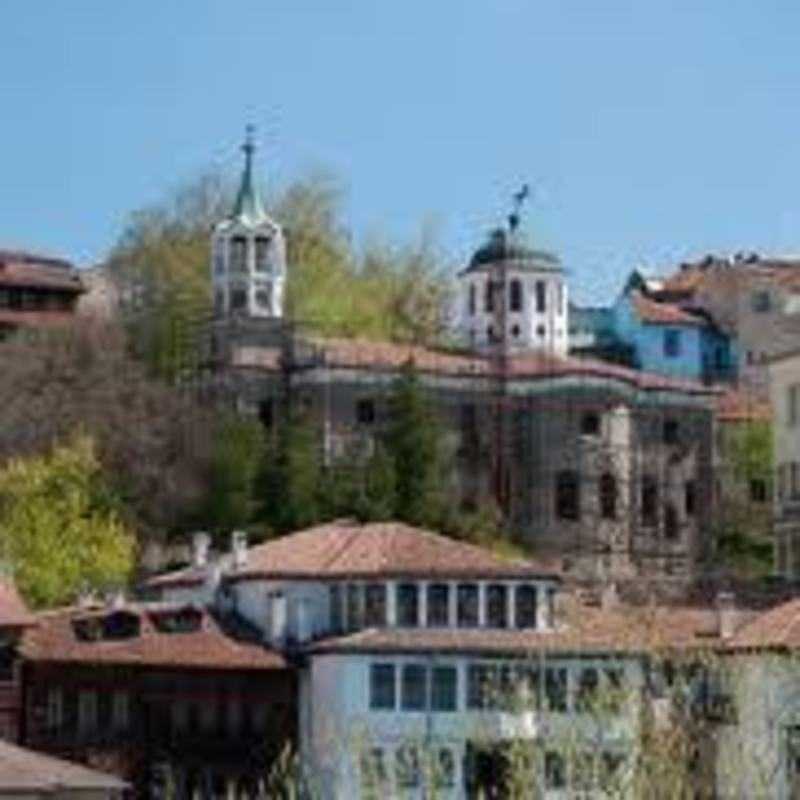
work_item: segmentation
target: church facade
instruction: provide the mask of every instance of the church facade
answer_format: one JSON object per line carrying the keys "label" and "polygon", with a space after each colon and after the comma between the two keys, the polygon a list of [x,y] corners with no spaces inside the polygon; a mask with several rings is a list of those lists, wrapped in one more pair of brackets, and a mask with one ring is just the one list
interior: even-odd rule
{"label": "church facade", "polygon": [[281,226],[265,213],[255,186],[252,142],[248,141],[241,187],[232,214],[216,226],[211,244],[215,310],[211,339],[212,387],[242,412],[258,416],[267,428],[278,427],[290,407],[303,407],[317,421],[326,465],[367,457],[388,422],[388,396],[406,364],[411,361],[441,417],[454,458],[453,488],[466,511],[488,500],[500,506],[509,531],[536,552],[556,557],[563,566],[588,579],[657,577],[681,581],[697,572],[712,553],[714,391],[693,382],[657,376],[602,362],[567,357],[568,291],[561,262],[555,255],[528,247],[518,229],[518,214],[512,214],[506,227],[493,231],[458,276],[457,326],[465,348],[449,350],[385,342],[321,339],[283,315],[283,288],[290,271]]}

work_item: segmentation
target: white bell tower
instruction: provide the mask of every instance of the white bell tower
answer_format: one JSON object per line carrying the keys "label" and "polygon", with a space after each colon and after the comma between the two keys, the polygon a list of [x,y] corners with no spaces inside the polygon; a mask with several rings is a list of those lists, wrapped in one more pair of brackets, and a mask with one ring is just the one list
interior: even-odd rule
{"label": "white bell tower", "polygon": [[239,317],[280,319],[283,314],[284,291],[286,276],[286,249],[282,229],[264,210],[253,173],[253,161],[255,148],[253,126],[248,126],[243,150],[245,162],[240,186],[232,214],[216,225],[212,235],[212,260],[211,269],[214,298],[214,313],[216,318]]}

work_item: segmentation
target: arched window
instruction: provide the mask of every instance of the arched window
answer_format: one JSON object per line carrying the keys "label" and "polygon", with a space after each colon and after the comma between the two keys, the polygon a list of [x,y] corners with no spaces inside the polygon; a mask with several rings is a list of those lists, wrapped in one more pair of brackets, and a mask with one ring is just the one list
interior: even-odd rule
{"label": "arched window", "polygon": [[475,284],[470,284],[468,292],[468,311],[469,315],[474,315],[476,312],[476,289]]}
{"label": "arched window", "polygon": [[510,311],[515,312],[522,311],[523,305],[523,289],[521,281],[517,279],[513,279],[510,283],[509,291],[510,289],[509,303]]}
{"label": "arched window", "polygon": [[657,509],[658,503],[658,489],[656,481],[654,477],[650,475],[646,475],[642,477],[641,490],[641,516],[642,524],[648,526],[653,526],[657,524],[658,513]]}
{"label": "arched window", "polygon": [[617,485],[616,478],[610,473],[605,473],[601,475],[599,485],[599,494],[601,514],[602,518],[607,519],[616,519],[617,515]]}
{"label": "arched window", "polygon": [[255,269],[259,272],[267,272],[271,271],[271,264],[270,239],[266,237],[258,237],[255,242],[256,248]]}
{"label": "arched window", "polygon": [[580,485],[578,473],[571,470],[564,470],[556,474],[556,516],[561,519],[576,520],[580,519]]}
{"label": "arched window", "polygon": [[679,534],[679,523],[677,511],[673,503],[666,503],[664,507],[664,537],[668,540],[674,540],[678,538]]}
{"label": "arched window", "polygon": [[238,235],[231,240],[230,259],[230,271],[240,273],[247,272],[247,238]]}
{"label": "arched window", "polygon": [[535,286],[536,298],[536,310],[539,314],[545,312],[546,308],[546,283],[543,281],[537,281]]}
{"label": "arched window", "polygon": [[494,309],[493,282],[489,279],[487,279],[484,288],[484,295],[485,313],[492,313]]}

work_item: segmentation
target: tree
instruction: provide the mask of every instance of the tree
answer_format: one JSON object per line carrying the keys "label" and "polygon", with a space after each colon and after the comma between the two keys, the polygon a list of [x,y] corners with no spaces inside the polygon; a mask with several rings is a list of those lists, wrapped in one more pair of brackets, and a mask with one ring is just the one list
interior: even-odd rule
{"label": "tree", "polygon": [[150,378],[144,366],[128,353],[125,336],[114,326],[85,322],[54,333],[16,336],[0,345],[0,358],[4,367],[0,377],[0,460],[43,454],[81,430],[91,437],[108,482],[124,504],[130,523],[148,537],[188,526],[205,501],[213,462],[215,413],[161,381]]}
{"label": "tree", "polygon": [[0,472],[0,545],[3,555],[14,568],[18,585],[26,599],[34,606],[54,605],[72,599],[84,583],[94,587],[124,583],[133,567],[135,540],[122,520],[119,499],[105,482],[94,444],[87,435],[79,435],[45,455],[10,461]]}
{"label": "tree", "polygon": [[413,363],[408,361],[394,386],[389,401],[390,417],[386,440],[387,451],[393,463],[395,479],[395,517],[413,524],[438,527],[446,510],[445,476],[446,471],[443,459],[441,426],[430,403],[422,390]]}

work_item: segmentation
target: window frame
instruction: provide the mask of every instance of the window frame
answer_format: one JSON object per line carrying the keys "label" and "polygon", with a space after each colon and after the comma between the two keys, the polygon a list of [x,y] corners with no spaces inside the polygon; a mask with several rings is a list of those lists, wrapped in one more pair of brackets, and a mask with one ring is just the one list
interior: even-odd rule
{"label": "window frame", "polygon": [[[397,665],[392,662],[381,661],[370,663],[369,682],[369,711],[396,711],[398,706],[397,671]],[[379,683],[382,675],[385,683]]]}

